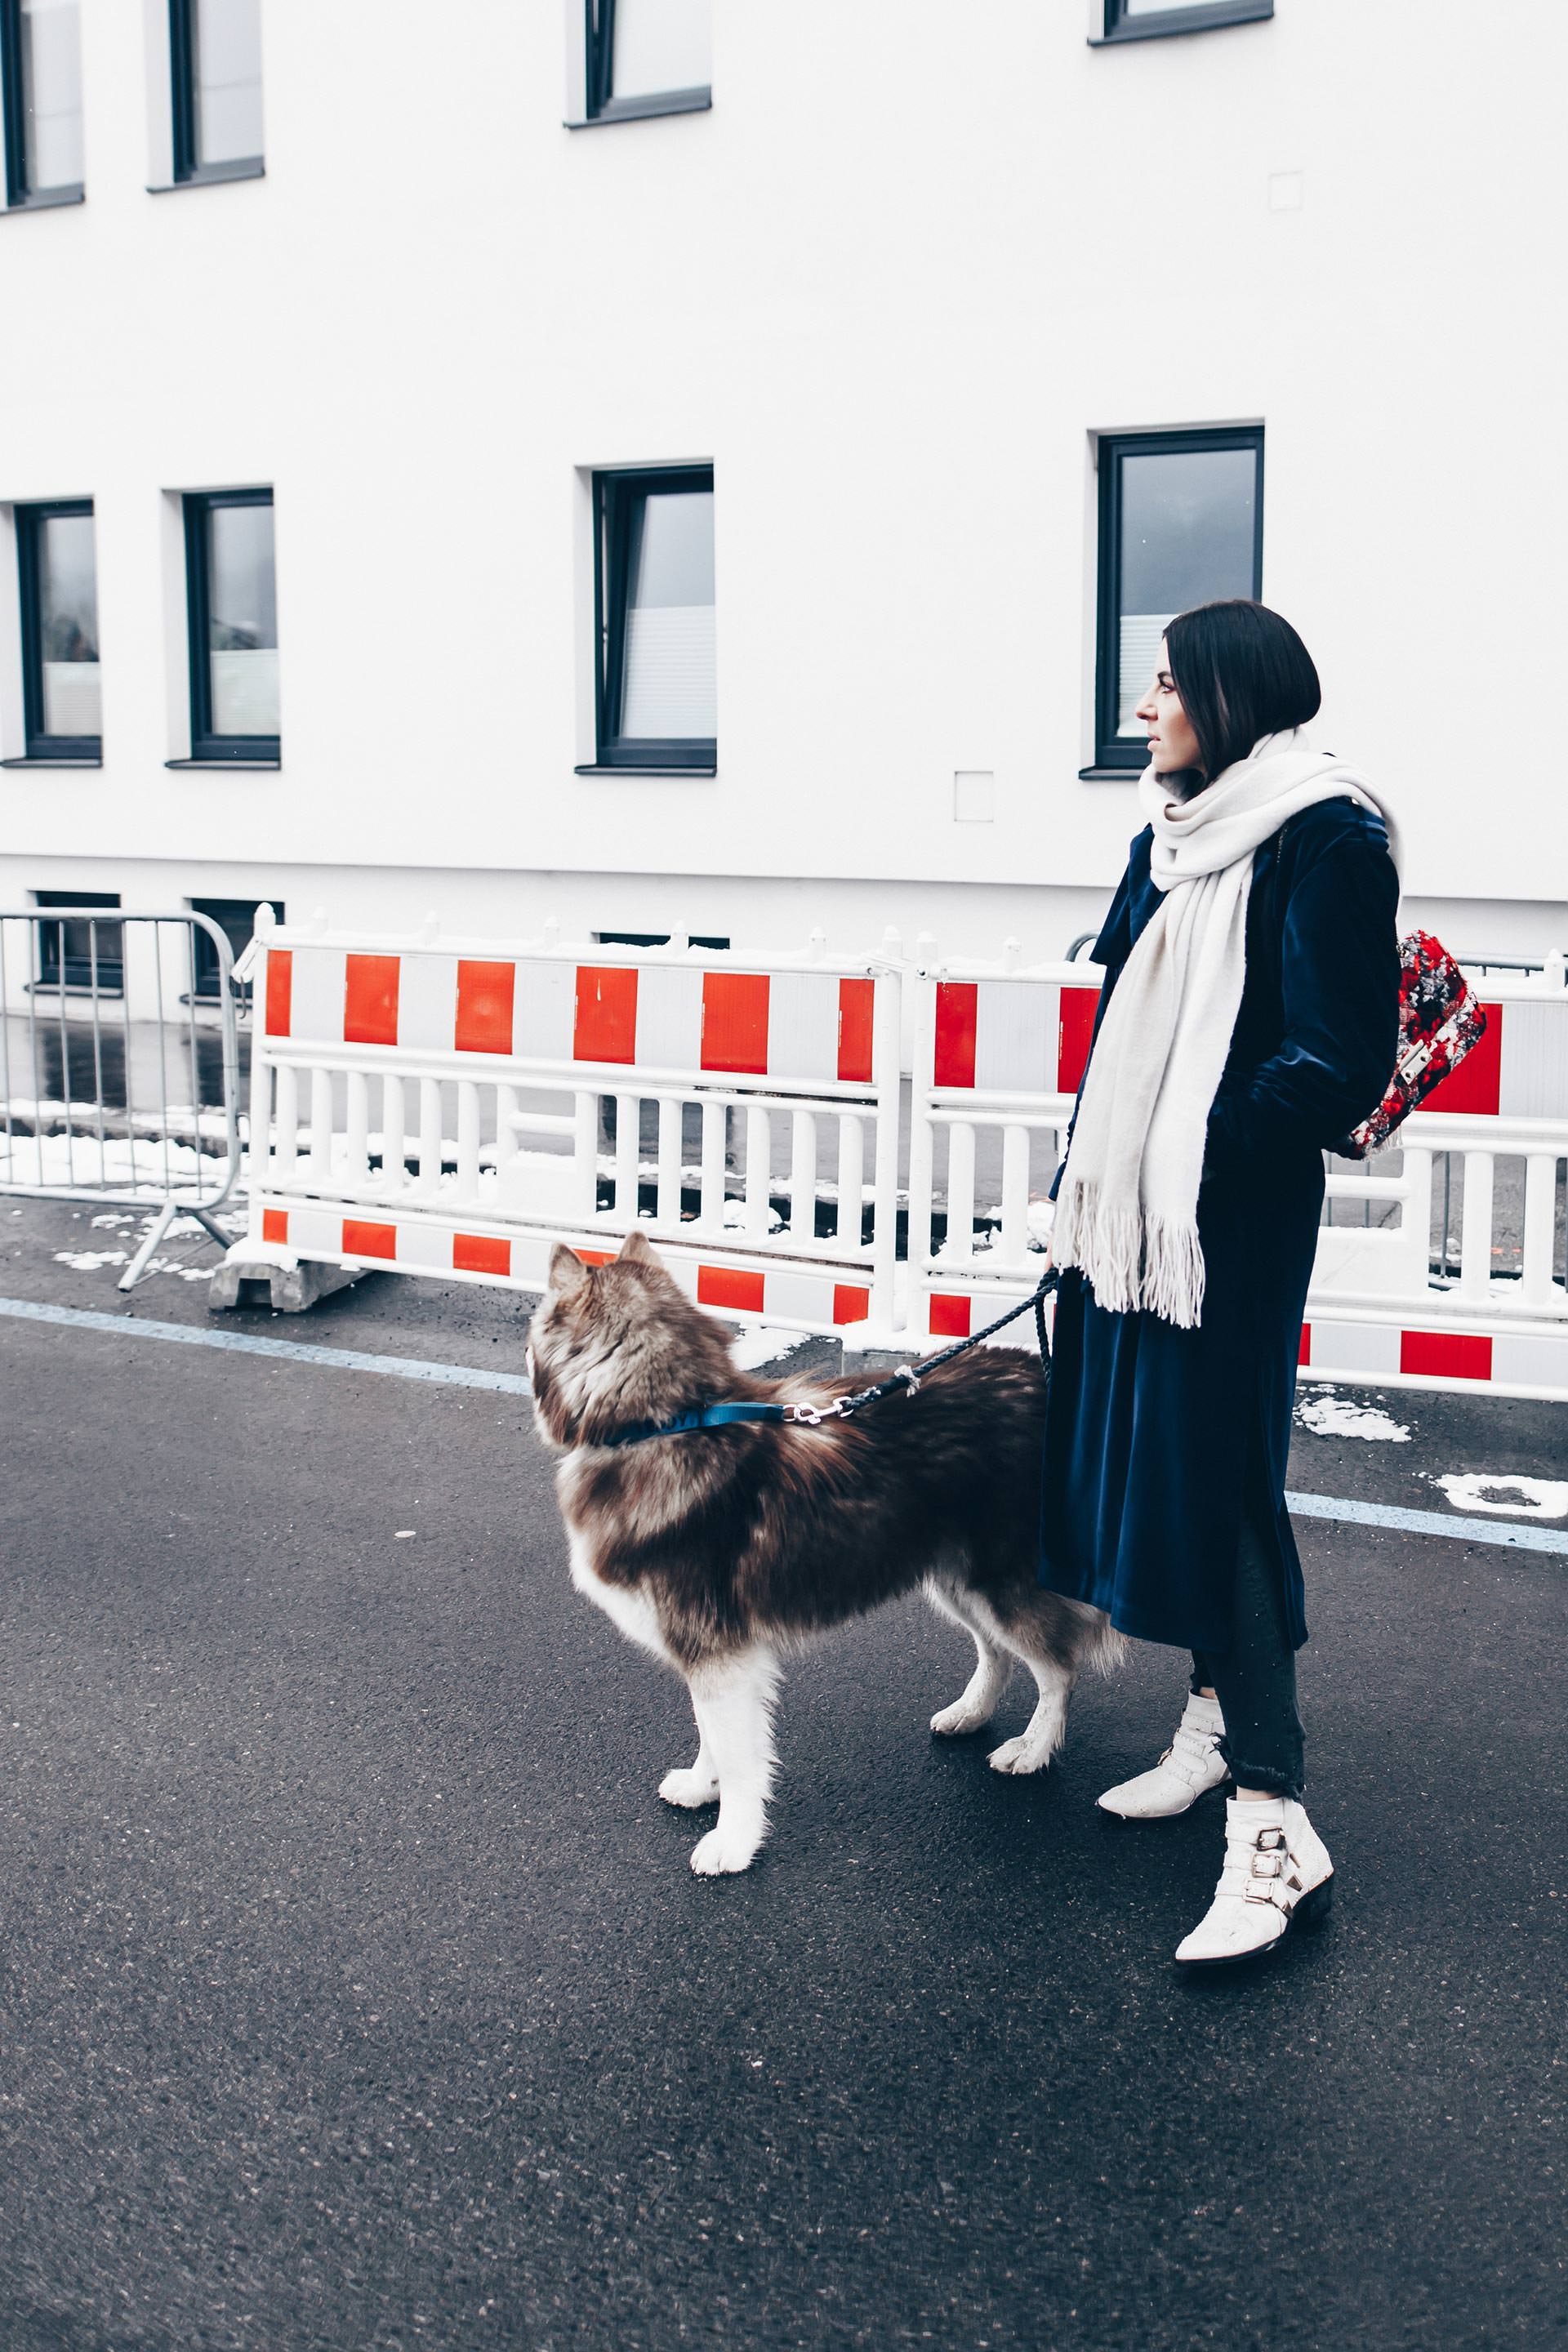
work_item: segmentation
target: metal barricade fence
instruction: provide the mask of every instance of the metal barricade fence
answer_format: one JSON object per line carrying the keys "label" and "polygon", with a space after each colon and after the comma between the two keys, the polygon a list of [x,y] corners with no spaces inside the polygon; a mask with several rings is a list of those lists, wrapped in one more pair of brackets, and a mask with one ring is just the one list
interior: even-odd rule
{"label": "metal barricade fence", "polygon": [[196,912],[138,913],[89,905],[0,910],[0,1192],[130,1208],[156,1207],[153,1223],[121,1279],[121,1289],[133,1287],[177,1214],[189,1213],[226,1247],[230,1238],[215,1216],[232,1193],[240,1172],[237,1023],[229,941],[211,920]]}
{"label": "metal barricade fence", "polygon": [[255,948],[249,1235],[229,1255],[237,1276],[304,1260],[346,1268],[379,1266],[538,1291],[556,1239],[604,1256],[640,1221],[691,1295],[727,1314],[799,1328],[893,1337],[898,1198],[900,972],[883,955],[834,959],[816,940],[802,953],[749,964],[717,953],[447,940],[429,922],[416,937],[389,938],[278,925],[261,909]]}
{"label": "metal barricade fence", "polygon": [[[1399,1133],[1400,1149],[1366,1164],[1333,1162],[1300,1351],[1309,1377],[1568,1399],[1568,1266],[1564,1265],[1563,1170],[1568,1158],[1568,994],[1559,961],[1535,981],[1487,979],[1482,991],[1489,1022],[1484,1041]],[[1092,1027],[1099,976],[1080,963],[1020,968],[1016,956],[993,963],[929,961],[916,980],[914,1081],[910,1136],[909,1243],[910,1345],[968,1330],[1033,1290],[1040,1260],[1029,1248],[1028,1202],[1046,1190],[1059,1158]],[[1452,1199],[1461,1202],[1458,1277],[1447,1276]],[[1362,1204],[1363,1223],[1334,1223],[1341,1202]],[[1448,1172],[1456,1160],[1463,1170],[1457,1196]]]}

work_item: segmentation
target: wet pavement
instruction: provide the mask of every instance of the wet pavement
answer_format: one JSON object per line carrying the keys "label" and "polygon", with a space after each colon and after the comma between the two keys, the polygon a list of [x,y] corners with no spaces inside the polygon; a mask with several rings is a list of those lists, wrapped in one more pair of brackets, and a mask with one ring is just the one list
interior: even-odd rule
{"label": "wet pavement", "polygon": [[[1489,1544],[1436,1481],[1469,1472],[1520,1518],[1531,1506],[1509,1477],[1568,1478],[1568,1411],[1538,1403],[1345,1390],[1295,1438],[1293,1488],[1449,1515],[1456,1537],[1302,1520],[1313,1639],[1302,1659],[1314,1816],[1337,1863],[1333,1924],[1254,1976],[1186,1983],[1168,1954],[1205,1903],[1218,1860],[1218,1802],[1145,1832],[1107,1828],[1092,1797],[1163,1747],[1182,1696],[1181,1659],[1151,1647],[1078,1696],[1066,1754],[1037,1781],[990,1774],[982,1741],[932,1742],[926,1719],[968,1676],[967,1644],[915,1603],[889,1611],[795,1664],[784,1689],[773,1839],[749,1876],[698,1883],[685,1863],[700,1822],[659,1804],[657,1781],[693,1744],[682,1694],[572,1592],[549,1478],[522,1398],[159,1340],[136,1322],[204,1323],[209,1248],[176,1235],[163,1272],[124,1299],[103,1256],[136,1236],[66,1207],[0,1203],[0,1294],[126,1316],[115,1331],[0,1317],[0,2341],[8,2352],[348,2347],[1014,2347],[1042,2352],[1544,2347],[1568,2338],[1564,2122],[1568,1809],[1562,1738],[1568,1556]],[[520,1373],[526,1308],[505,1295],[376,1276],[300,1319],[240,1313],[225,1329]],[[1026,1692],[1014,1686],[996,1730],[1021,1728]],[[1408,1436],[1355,1434],[1368,1408]]]}

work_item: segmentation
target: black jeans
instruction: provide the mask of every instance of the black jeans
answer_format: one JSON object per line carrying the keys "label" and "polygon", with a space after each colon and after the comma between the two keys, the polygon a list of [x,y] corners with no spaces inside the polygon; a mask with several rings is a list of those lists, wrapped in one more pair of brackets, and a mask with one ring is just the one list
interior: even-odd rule
{"label": "black jeans", "polygon": [[1249,1496],[1242,1523],[1236,1572],[1231,1646],[1225,1655],[1194,1652],[1194,1688],[1209,1687],[1216,1693],[1226,1727],[1223,1749],[1237,1785],[1300,1800],[1303,1784],[1303,1731],[1298,1710],[1295,1658],[1287,1626],[1276,1547],[1263,1515],[1265,1507]]}

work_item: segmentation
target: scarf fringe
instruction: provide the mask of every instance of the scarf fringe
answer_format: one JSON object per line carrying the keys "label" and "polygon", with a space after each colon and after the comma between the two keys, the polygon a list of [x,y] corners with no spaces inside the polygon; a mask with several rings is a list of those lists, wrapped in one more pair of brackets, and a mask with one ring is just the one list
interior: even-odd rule
{"label": "scarf fringe", "polygon": [[1181,1328],[1199,1326],[1207,1275],[1195,1220],[1146,1217],[1136,1206],[1109,1207],[1098,1184],[1072,1182],[1069,1170],[1052,1233],[1053,1255],[1058,1266],[1079,1265],[1092,1288],[1098,1306],[1115,1313],[1147,1311]]}

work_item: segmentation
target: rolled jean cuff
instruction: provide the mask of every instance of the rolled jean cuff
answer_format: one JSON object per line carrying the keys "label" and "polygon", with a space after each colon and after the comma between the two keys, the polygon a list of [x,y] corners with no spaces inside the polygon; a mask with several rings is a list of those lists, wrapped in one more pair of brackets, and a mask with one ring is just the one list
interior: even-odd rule
{"label": "rolled jean cuff", "polygon": [[1221,1740],[1219,1751],[1228,1766],[1232,1780],[1237,1789],[1260,1790],[1272,1796],[1301,1801],[1303,1794],[1302,1780],[1288,1779],[1276,1769],[1237,1759],[1226,1740]]}

